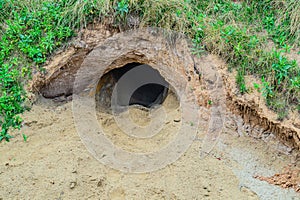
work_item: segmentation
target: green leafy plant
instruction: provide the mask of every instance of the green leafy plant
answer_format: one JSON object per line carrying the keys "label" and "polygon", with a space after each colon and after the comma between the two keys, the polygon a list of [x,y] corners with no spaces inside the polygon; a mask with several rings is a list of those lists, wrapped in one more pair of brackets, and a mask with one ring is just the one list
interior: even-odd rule
{"label": "green leafy plant", "polygon": [[129,7],[128,0],[122,0],[118,2],[117,1],[117,6],[115,8],[115,23],[120,27],[124,26],[127,22],[126,21],[126,17],[129,11]]}
{"label": "green leafy plant", "polygon": [[[12,16],[5,21],[7,28],[2,34],[0,41],[0,88],[1,92],[0,101],[0,120],[1,130],[0,141],[4,140],[8,141],[12,137],[9,133],[10,128],[20,129],[22,120],[20,116],[27,108],[24,104],[26,97],[26,93],[23,86],[26,81],[30,76],[31,70],[26,64],[28,62],[33,62],[41,67],[43,63],[45,63],[47,56],[59,45],[71,36],[73,32],[70,28],[63,25],[59,26],[59,22],[61,19],[61,15],[64,10],[59,6],[53,2],[46,2],[42,2],[41,8],[33,12],[26,6],[20,7],[16,6],[10,12]],[[17,55],[18,59],[14,58],[17,52],[24,53]],[[3,2],[0,2],[2,6],[3,8]]]}
{"label": "green leafy plant", "polygon": [[262,95],[266,98],[272,98],[274,94],[273,92],[273,88],[270,83],[266,81],[264,77],[262,77]]}
{"label": "green leafy plant", "polygon": [[244,73],[242,71],[238,71],[237,75],[236,76],[236,82],[239,87],[239,90],[242,94],[247,92],[247,90],[245,82]]}
{"label": "green leafy plant", "polygon": [[22,136],[25,143],[26,142],[28,137],[29,136],[26,136],[23,132]]}
{"label": "green leafy plant", "polygon": [[254,83],[253,82],[253,86],[259,93],[260,91],[260,86],[261,88],[260,84]]}
{"label": "green leafy plant", "polygon": [[116,10],[116,14],[119,14],[122,18],[128,13],[129,9],[128,0],[121,0],[121,1],[117,3]]}
{"label": "green leafy plant", "polygon": [[208,105],[212,105],[213,103],[213,101],[212,100],[208,100]]}
{"label": "green leafy plant", "polygon": [[287,58],[280,56],[279,55],[279,59],[278,62],[274,63],[272,66],[272,68],[275,72],[275,77],[277,81],[278,79],[278,84],[282,83],[280,82],[282,81],[286,78],[288,78],[289,74],[289,69],[292,68],[292,65],[289,64],[287,60]]}
{"label": "green leafy plant", "polygon": [[2,64],[0,71],[0,79],[2,80],[0,84],[0,89],[2,94],[0,98],[0,110],[1,114],[0,123],[1,126],[0,141],[4,140],[8,141],[12,136],[8,134],[9,128],[15,128],[20,129],[22,120],[19,115],[21,113],[26,109],[22,105],[25,100],[25,92],[19,82],[20,72],[17,67],[11,64]]}

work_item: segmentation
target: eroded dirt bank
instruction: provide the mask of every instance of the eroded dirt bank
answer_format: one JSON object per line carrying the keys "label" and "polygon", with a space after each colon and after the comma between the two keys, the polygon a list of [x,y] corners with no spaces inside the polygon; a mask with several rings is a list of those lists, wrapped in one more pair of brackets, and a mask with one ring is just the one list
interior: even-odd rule
{"label": "eroded dirt bank", "polygon": [[[207,55],[194,59],[185,70],[178,68],[183,75],[194,87],[190,88],[198,97],[201,118],[196,138],[189,149],[179,160],[160,170],[151,173],[135,174],[128,174],[111,169],[97,161],[87,150],[76,131],[72,111],[71,95],[76,72],[88,54],[100,43],[114,34],[102,26],[89,30],[85,30],[77,40],[73,41],[73,45],[53,58],[46,67],[47,74],[35,76],[31,89],[55,101],[45,99],[39,96],[31,111],[24,114],[25,125],[21,131],[30,137],[25,144],[16,132],[16,138],[9,143],[1,143],[0,148],[1,153],[0,162],[0,198],[16,198],[39,199],[43,198],[70,199],[78,198],[105,199],[257,199],[296,199],[300,198],[294,191],[271,185],[253,177],[270,177],[281,172],[289,164],[294,167],[299,165],[298,157],[299,139],[298,115],[293,115],[287,120],[280,122],[276,120],[276,115],[266,108],[260,94],[252,93],[243,97],[238,95],[234,81],[234,74],[227,73],[225,64],[213,55]],[[175,98],[168,97],[164,104],[168,107],[168,116],[165,127],[159,135],[149,142],[134,140],[123,135],[110,113],[97,112],[98,119],[106,131],[108,137],[117,145],[132,152],[142,152],[160,148],[170,140],[178,128],[180,121]],[[119,67],[131,62],[149,63],[149,59],[146,55],[155,55],[143,50],[134,54],[126,55],[113,63],[109,67]],[[149,113],[132,107],[132,120],[141,124],[147,123]],[[169,63],[176,63],[176,59]],[[56,103],[61,100],[65,103]],[[215,121],[211,122],[213,116]]]}
{"label": "eroded dirt bank", "polygon": [[[203,87],[198,81],[199,72],[213,79],[216,73],[222,81],[222,88],[224,92],[221,99],[216,97],[214,100],[218,105],[226,102],[226,104],[221,106],[232,112],[241,116],[244,120],[243,124],[249,125],[249,131],[256,137],[260,137],[265,134],[273,133],[280,140],[292,149],[299,149],[300,145],[300,113],[292,111],[287,119],[281,121],[277,120],[277,114],[271,111],[266,107],[264,99],[261,94],[253,88],[253,81],[258,83],[260,81],[250,76],[246,79],[247,88],[249,88],[251,92],[244,95],[240,95],[235,84],[235,73],[228,73],[226,64],[216,56],[212,55],[204,55],[200,58],[194,57],[195,66],[194,70],[188,68],[186,72],[179,72],[188,78],[192,78],[193,84],[198,94],[199,105],[210,107],[207,102],[209,101],[213,92],[209,94],[202,92]],[[41,94],[45,97],[49,98],[53,98],[58,101],[63,101],[72,96],[74,82],[76,74],[82,63],[89,53],[108,38],[117,34],[117,31],[112,29],[108,26],[99,24],[90,27],[80,32],[78,37],[73,40],[68,48],[49,59],[49,63],[45,66],[46,74],[36,74],[28,89],[33,92]],[[155,62],[143,54],[134,53],[127,55],[117,60],[108,67],[112,68],[121,67],[128,63],[138,61],[142,63],[144,62],[150,64]],[[201,76],[200,83],[202,78],[202,84],[206,77]],[[206,84],[205,88],[213,87]],[[179,47],[180,50],[186,50],[185,48]],[[214,70],[210,71],[207,69],[212,69],[212,65]],[[122,45],[126,46],[126,42]],[[218,91],[214,92],[218,95]],[[152,55],[150,50],[149,55]],[[112,47],[118,49],[119,47]]]}

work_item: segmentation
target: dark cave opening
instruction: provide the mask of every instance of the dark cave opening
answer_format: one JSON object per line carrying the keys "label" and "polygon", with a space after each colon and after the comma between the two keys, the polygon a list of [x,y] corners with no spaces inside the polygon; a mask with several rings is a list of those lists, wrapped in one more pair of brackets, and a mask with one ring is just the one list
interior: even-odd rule
{"label": "dark cave opening", "polygon": [[[166,98],[168,94],[169,89],[169,85],[167,81],[163,78],[157,70],[153,68],[149,65],[138,63],[129,63],[122,67],[113,69],[108,72],[102,76],[98,84],[96,98],[101,107],[111,107],[112,103],[116,106],[121,106],[140,105],[150,109],[153,106],[162,104]],[[115,98],[112,101],[112,95]]]}

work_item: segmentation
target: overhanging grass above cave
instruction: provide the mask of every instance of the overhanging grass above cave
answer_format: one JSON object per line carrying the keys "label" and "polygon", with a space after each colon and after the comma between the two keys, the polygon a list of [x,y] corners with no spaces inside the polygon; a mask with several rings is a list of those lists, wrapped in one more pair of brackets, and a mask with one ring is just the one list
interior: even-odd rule
{"label": "overhanging grass above cave", "polygon": [[[299,33],[300,6],[298,1],[291,0],[283,1],[272,0],[236,1],[225,0],[199,1],[190,0],[186,1],[177,0],[161,1],[146,0],[142,1],[128,0],[112,1],[108,0],[94,1],[72,0],[41,0],[37,1],[33,0],[24,1],[0,0],[0,63],[2,72],[7,71],[1,75],[1,90],[0,109],[2,117],[0,122],[1,128],[1,135],[0,140],[10,138],[7,134],[10,127],[19,128],[22,122],[17,116],[24,111],[24,86],[32,71],[36,71],[42,68],[48,57],[59,47],[64,46],[69,38],[73,37],[78,29],[84,28],[93,21],[109,23],[111,27],[123,30],[136,27],[150,26],[159,27],[184,33],[192,39],[194,44],[193,51],[197,54],[206,50],[212,53],[217,54],[226,60],[230,68],[234,68],[238,71],[236,80],[241,93],[251,92],[245,85],[245,75],[253,74],[263,81],[259,86],[261,93],[266,99],[268,106],[280,114],[279,119],[284,118],[290,107],[300,110],[300,73],[299,67],[296,63],[284,56],[282,52],[287,53],[294,47],[299,47]],[[268,41],[274,41],[274,50],[268,52]]]}

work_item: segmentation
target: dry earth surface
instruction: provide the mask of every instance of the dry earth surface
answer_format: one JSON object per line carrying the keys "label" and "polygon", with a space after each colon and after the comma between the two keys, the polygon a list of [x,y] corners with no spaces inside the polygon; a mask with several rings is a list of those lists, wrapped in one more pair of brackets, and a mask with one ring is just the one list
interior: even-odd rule
{"label": "dry earth surface", "polygon": [[[9,143],[2,142],[0,146],[0,199],[300,199],[300,196],[291,189],[283,189],[252,177],[257,175],[268,176],[281,172],[282,168],[291,162],[292,157],[280,152],[273,146],[269,146],[261,140],[239,135],[232,120],[222,135],[212,152],[204,158],[200,159],[200,150],[205,133],[204,128],[199,126],[197,138],[185,154],[175,162],[160,170],[150,173],[133,174],[120,172],[98,162],[87,150],[76,131],[72,113],[72,102],[62,103],[55,103],[50,100],[39,98],[30,112],[24,114],[25,123],[22,133],[28,134],[28,141],[24,142],[21,136],[16,133],[15,138]],[[105,113],[98,113],[98,119],[114,143],[128,149],[141,151],[138,146],[143,144],[143,151],[159,147],[157,141],[163,138],[158,137],[151,142],[145,143],[136,143],[124,136],[114,122],[112,115]],[[171,96],[164,102],[168,109],[168,126],[163,130],[165,134],[170,134],[178,125],[178,110],[176,104],[176,99]],[[132,118],[138,123],[147,123],[147,112],[131,108]],[[234,116],[228,113],[228,117],[234,118]]]}
{"label": "dry earth surface", "polygon": [[[201,111],[201,119],[198,129],[197,136],[188,151],[175,162],[160,170],[149,173],[134,174],[121,172],[104,165],[92,156],[83,143],[77,132],[72,109],[72,102],[69,97],[67,102],[56,102],[39,97],[32,107],[31,111],[24,113],[25,122],[21,132],[14,132],[15,138],[8,143],[4,142],[0,143],[0,199],[300,199],[300,195],[294,191],[299,189],[300,177],[296,167],[299,166],[298,151],[291,146],[280,141],[278,137],[288,138],[288,134],[292,132],[294,144],[299,143],[295,122],[299,119],[299,115],[290,118],[282,123],[276,121],[276,115],[267,109],[260,94],[254,91],[241,97],[236,90],[234,73],[227,73],[225,64],[214,56],[209,55],[195,61],[200,65],[199,71],[205,75],[201,83],[196,77],[191,77],[195,91],[199,95]],[[79,34],[78,41],[66,51],[58,53],[49,63],[46,67],[47,73],[45,77],[41,76],[34,77],[32,88],[47,84],[41,91],[44,96],[57,97],[55,101],[66,101],[66,96],[71,95],[75,72],[81,65],[87,54],[97,45],[114,34],[102,26],[83,31]],[[159,134],[148,140],[135,139],[124,134],[114,119],[113,115],[98,111],[97,117],[107,136],[115,145],[132,152],[147,152],[157,150],[166,144],[173,138],[180,125],[180,112],[176,98],[170,94],[164,103],[167,113],[165,125]],[[130,111],[132,121],[140,125],[149,124],[149,112],[133,106]],[[208,128],[210,117],[215,115],[219,130],[214,132]],[[25,133],[28,137],[28,141],[24,143],[21,133]],[[253,82],[250,77],[247,83],[250,87]],[[121,59],[118,65],[122,66],[125,61]],[[208,100],[212,100],[213,105],[208,105]],[[222,118],[217,118],[218,114],[222,114]],[[229,108],[236,114],[230,113]],[[137,55],[131,58],[138,59]],[[222,78],[218,76],[217,69]],[[192,68],[191,74],[195,73]]]}

